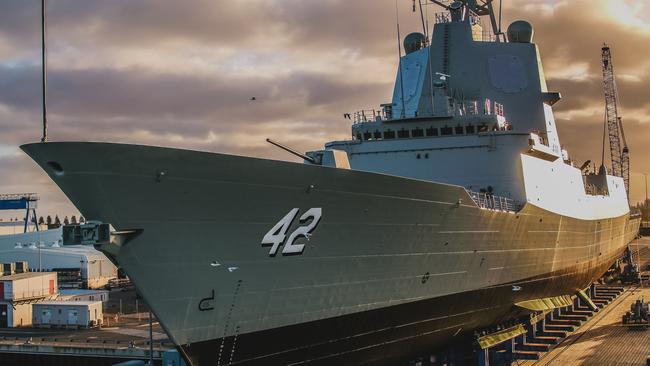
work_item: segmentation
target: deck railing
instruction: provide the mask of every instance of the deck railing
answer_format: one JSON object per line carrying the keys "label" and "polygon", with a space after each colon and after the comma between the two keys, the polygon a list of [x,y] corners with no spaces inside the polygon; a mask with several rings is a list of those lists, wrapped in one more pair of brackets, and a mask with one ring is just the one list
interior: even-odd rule
{"label": "deck railing", "polygon": [[42,289],[35,289],[17,292],[7,294],[10,295],[4,299],[8,300],[12,300],[16,301],[21,300],[37,299],[49,297],[54,295],[53,291],[48,288]]}
{"label": "deck railing", "polygon": [[514,200],[510,198],[502,197],[487,193],[468,191],[472,199],[480,208],[496,210],[503,211],[516,212],[521,208],[521,204]]}
{"label": "deck railing", "polygon": [[353,114],[353,120],[355,124],[361,123],[372,122],[380,121],[388,119],[385,111],[383,110],[367,109],[369,110],[362,110],[358,111]]}
{"label": "deck railing", "polygon": [[436,24],[440,24],[449,23],[451,22],[451,17],[449,13],[447,12],[439,12],[434,14]]}

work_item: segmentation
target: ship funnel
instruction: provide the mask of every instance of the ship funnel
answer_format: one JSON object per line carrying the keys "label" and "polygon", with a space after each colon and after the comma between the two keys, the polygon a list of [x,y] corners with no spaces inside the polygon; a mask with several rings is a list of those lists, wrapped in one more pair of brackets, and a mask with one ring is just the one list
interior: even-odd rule
{"label": "ship funnel", "polygon": [[532,25],[528,22],[523,20],[519,20],[514,22],[508,27],[507,34],[509,42],[518,43],[531,43],[533,39],[534,34],[534,30]]}
{"label": "ship funnel", "polygon": [[406,55],[424,48],[426,42],[426,38],[424,34],[418,32],[414,32],[407,35],[404,40],[404,47]]}

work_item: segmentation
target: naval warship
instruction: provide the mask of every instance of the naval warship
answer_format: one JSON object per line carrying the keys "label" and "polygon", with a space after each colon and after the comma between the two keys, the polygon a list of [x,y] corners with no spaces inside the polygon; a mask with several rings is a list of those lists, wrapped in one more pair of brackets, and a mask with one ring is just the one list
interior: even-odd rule
{"label": "naval warship", "polygon": [[[97,247],[127,273],[189,365],[309,365],[394,364],[491,325],[535,312],[535,304],[555,304],[589,286],[619,258],[638,230],[639,221],[631,218],[624,179],[601,170],[578,168],[560,142],[552,109],[562,96],[548,90],[531,23],[514,21],[504,33],[497,28],[491,0],[467,0],[443,3],[431,34],[413,33],[405,38],[392,99],[378,109],[347,114],[352,123],[350,140],[328,142],[322,150],[307,152],[300,163],[151,146],[92,142],[48,142],[23,145],[22,149],[37,162],[91,223],[69,235]],[[492,30],[481,22],[489,17]]]}

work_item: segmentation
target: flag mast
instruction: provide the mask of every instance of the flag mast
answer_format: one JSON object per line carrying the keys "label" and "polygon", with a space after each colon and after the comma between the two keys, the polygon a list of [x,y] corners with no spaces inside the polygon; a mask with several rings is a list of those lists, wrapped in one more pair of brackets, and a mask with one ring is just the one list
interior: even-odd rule
{"label": "flag mast", "polygon": [[48,142],[47,129],[47,114],[46,101],[47,95],[46,91],[47,79],[47,71],[46,64],[47,60],[46,49],[46,15],[45,0],[41,0],[41,32],[42,74],[42,129],[43,127],[41,142]]}

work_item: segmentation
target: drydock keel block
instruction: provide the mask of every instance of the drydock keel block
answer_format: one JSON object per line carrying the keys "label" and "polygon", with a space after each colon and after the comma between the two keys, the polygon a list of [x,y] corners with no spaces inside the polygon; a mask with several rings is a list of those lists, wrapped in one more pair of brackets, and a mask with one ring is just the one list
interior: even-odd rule
{"label": "drydock keel block", "polygon": [[598,308],[595,304],[583,290],[579,290],[577,293],[578,297],[583,301],[584,301],[587,306],[593,311],[597,311],[599,309]]}
{"label": "drydock keel block", "polygon": [[562,308],[571,305],[573,301],[572,297],[568,295],[561,295],[561,296],[546,298],[529,300],[521,302],[516,303],[515,305],[528,310],[537,311],[545,311],[552,310],[558,308]]}
{"label": "drydock keel block", "polygon": [[477,341],[481,349],[487,349],[502,343],[505,341],[512,339],[527,332],[523,324],[519,324],[512,327],[487,335],[479,337]]}

